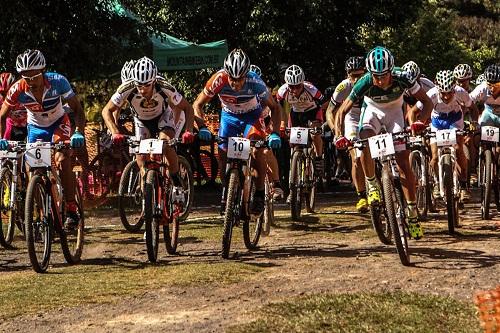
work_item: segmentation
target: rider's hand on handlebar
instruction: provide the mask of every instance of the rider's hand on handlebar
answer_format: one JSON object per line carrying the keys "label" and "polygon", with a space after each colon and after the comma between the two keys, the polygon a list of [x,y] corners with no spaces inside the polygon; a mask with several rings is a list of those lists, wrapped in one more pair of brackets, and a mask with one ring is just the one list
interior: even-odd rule
{"label": "rider's hand on handlebar", "polygon": [[281,148],[281,139],[279,135],[276,133],[274,132],[270,134],[267,139],[268,139],[268,146],[273,149],[277,149]]}
{"label": "rider's hand on handlebar", "polygon": [[124,143],[126,138],[125,135],[124,135],[120,133],[116,133],[112,135],[112,140],[114,145],[122,144]]}
{"label": "rider's hand on handlebar", "polygon": [[348,147],[352,145],[350,140],[343,136],[339,136],[335,142],[335,146],[339,149],[343,150],[348,148]]}
{"label": "rider's hand on handlebar", "polygon": [[200,140],[205,141],[210,141],[212,137],[212,135],[210,131],[207,127],[201,127],[199,130],[198,135]]}
{"label": "rider's hand on handlebar", "polygon": [[185,131],[182,136],[182,143],[189,144],[193,142],[194,141],[194,137],[193,133],[189,131]]}
{"label": "rider's hand on handlebar", "polygon": [[9,145],[8,140],[4,139],[0,139],[0,150],[7,150]]}
{"label": "rider's hand on handlebar", "polygon": [[80,148],[84,146],[85,140],[83,134],[78,131],[75,131],[73,135],[71,136],[70,141],[70,146],[73,148]]}

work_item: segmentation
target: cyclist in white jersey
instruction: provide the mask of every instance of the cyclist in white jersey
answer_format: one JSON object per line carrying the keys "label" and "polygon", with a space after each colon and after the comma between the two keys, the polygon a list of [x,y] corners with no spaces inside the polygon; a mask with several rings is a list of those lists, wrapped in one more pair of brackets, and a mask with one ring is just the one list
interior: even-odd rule
{"label": "cyclist in white jersey", "polygon": [[479,123],[482,127],[483,125],[500,127],[500,64],[494,64],[487,67],[483,75],[485,80],[474,89],[470,95],[474,102],[479,103],[484,105],[484,110],[480,118]]}
{"label": "cyclist in white jersey", "polygon": [[[163,140],[169,140],[175,138],[175,131],[174,116],[169,102],[186,112],[186,130],[182,137],[183,141],[190,144],[193,140],[193,125],[194,111],[190,104],[166,80],[159,76],[155,63],[147,57],[143,57],[136,62],[131,73],[131,78],[127,80],[118,88],[102,111],[103,118],[112,135],[114,144],[124,143],[125,136],[121,134],[112,114],[117,112],[127,100],[134,113],[135,133],[137,139],[155,138],[157,136]],[[178,174],[179,169],[177,155],[174,148],[166,146],[163,152],[167,160],[169,173],[174,185],[173,192],[173,200],[179,203],[184,203],[184,197],[181,180]],[[137,155],[137,162],[143,173],[144,171],[145,156]]]}
{"label": "cyclist in white jersey", "polygon": [[[352,88],[358,79],[365,74],[366,70],[365,63],[365,58],[361,56],[355,56],[348,58],[345,64],[345,69],[347,73],[347,78],[337,85],[331,98],[326,113],[326,118],[329,126],[333,131],[337,126],[336,118],[339,113],[337,112],[341,105],[351,92]],[[353,149],[350,151],[351,159],[351,170],[353,182],[357,192],[358,200],[356,207],[359,212],[363,213],[368,211],[368,204],[366,196],[366,192],[365,177],[359,156],[358,150]],[[361,105],[357,102],[346,115],[344,121],[344,136],[350,140],[357,137],[359,133],[359,123],[361,112]]]}

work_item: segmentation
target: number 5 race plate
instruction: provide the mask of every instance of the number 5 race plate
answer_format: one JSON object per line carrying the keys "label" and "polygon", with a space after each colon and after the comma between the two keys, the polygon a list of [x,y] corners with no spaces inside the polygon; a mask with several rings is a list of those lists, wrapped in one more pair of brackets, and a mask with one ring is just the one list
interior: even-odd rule
{"label": "number 5 race plate", "polygon": [[290,143],[292,144],[296,144],[307,145],[309,136],[308,134],[309,128],[293,127],[291,128],[290,139]]}

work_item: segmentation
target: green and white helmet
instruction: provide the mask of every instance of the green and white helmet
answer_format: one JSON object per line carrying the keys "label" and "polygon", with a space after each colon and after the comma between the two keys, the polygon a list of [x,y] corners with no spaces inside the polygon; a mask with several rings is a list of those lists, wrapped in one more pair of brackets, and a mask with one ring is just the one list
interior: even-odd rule
{"label": "green and white helmet", "polygon": [[413,61],[409,61],[402,66],[403,71],[407,72],[410,77],[411,81],[414,82],[420,75],[420,69],[418,65]]}
{"label": "green and white helmet", "polygon": [[441,70],[443,71],[439,71],[436,75],[436,85],[439,91],[441,92],[445,92],[445,93],[453,91],[455,87],[455,78],[452,71],[450,70]]}
{"label": "green and white helmet", "polygon": [[377,46],[370,51],[369,52],[366,58],[366,67],[369,72],[373,74],[381,75],[386,73],[391,72],[394,67],[394,58],[389,50],[381,46]]}
{"label": "green and white helmet", "polygon": [[467,64],[460,64],[456,66],[453,72],[454,75],[457,80],[460,80],[471,79],[473,74],[472,71],[471,67]]}

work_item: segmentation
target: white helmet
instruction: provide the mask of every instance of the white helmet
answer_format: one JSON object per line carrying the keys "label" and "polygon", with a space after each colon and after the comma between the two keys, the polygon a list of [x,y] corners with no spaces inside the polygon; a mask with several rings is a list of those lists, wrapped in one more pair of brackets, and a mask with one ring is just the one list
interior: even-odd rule
{"label": "white helmet", "polygon": [[136,83],[141,84],[147,84],[152,82],[156,78],[157,74],[157,68],[153,60],[152,60],[147,57],[143,57],[136,62],[130,74],[130,79],[133,79]]}
{"label": "white helmet", "polygon": [[475,85],[480,85],[481,83],[486,81],[486,79],[484,75],[484,74],[485,73],[481,74],[477,77],[475,81]]}
{"label": "white helmet", "polygon": [[455,67],[453,72],[454,76],[457,80],[460,80],[471,79],[473,74],[472,71],[471,67],[467,64],[460,64]]}
{"label": "white helmet", "polygon": [[125,62],[121,70],[121,79],[122,83],[130,79],[131,77],[132,71],[136,62],[135,60],[131,60]]}
{"label": "white helmet", "polygon": [[41,51],[28,49],[24,52],[18,55],[16,61],[16,69],[18,73],[25,71],[44,69],[46,66],[46,62],[44,57]]}
{"label": "white helmet", "polygon": [[436,84],[440,92],[450,92],[454,90],[455,86],[455,78],[452,71],[450,70],[441,70],[443,71],[439,71],[436,75]]}
{"label": "white helmet", "polygon": [[250,65],[250,67],[249,71],[251,71],[255,73],[260,77],[261,77],[262,73],[260,67],[256,65],[252,65],[254,64]]}
{"label": "white helmet", "polygon": [[250,69],[250,60],[243,50],[239,49],[234,49],[227,55],[224,61],[223,67],[224,69],[230,77],[237,79],[244,77]]}
{"label": "white helmet", "polygon": [[287,68],[284,78],[286,83],[289,85],[297,85],[303,83],[305,80],[305,75],[303,70],[300,66],[296,65],[291,65],[291,66]]}
{"label": "white helmet", "polygon": [[409,61],[403,65],[402,68],[404,71],[408,73],[412,82],[414,82],[420,75],[420,69],[418,65],[413,61]]}

